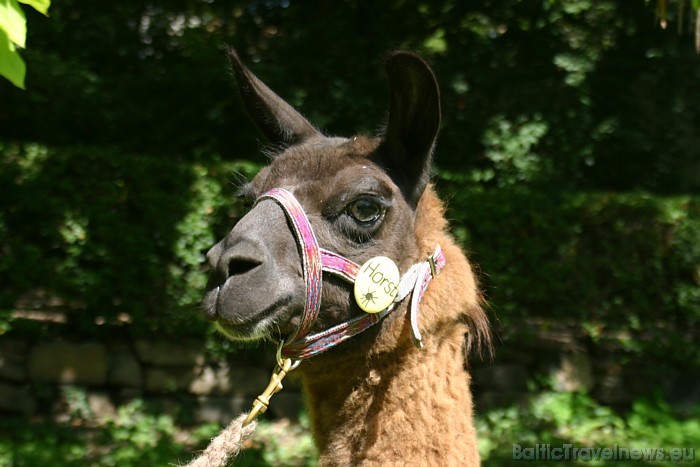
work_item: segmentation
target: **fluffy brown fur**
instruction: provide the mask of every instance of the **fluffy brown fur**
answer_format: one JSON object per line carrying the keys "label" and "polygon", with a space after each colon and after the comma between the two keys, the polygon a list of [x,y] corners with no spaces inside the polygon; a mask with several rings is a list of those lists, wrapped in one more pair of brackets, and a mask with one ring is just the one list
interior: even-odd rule
{"label": "fluffy brown fur", "polygon": [[447,230],[442,204],[430,187],[422,197],[417,210],[416,236],[421,258],[427,258],[439,243],[446,257],[445,269],[430,285],[420,306],[420,324],[424,337],[424,349],[416,349],[411,341],[405,302],[383,325],[368,357],[362,358],[360,352],[349,353],[340,358],[332,352],[300,368],[312,416],[313,427],[322,465],[401,465],[472,466],[480,464],[473,421],[472,399],[469,387],[470,377],[465,368],[465,333],[481,344],[489,345],[488,322],[480,305],[480,298],[470,264]]}

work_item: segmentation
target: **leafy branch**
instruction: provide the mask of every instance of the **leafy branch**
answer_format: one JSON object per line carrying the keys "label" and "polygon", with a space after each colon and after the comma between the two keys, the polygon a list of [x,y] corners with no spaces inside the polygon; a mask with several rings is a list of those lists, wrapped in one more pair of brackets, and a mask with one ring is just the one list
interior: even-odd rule
{"label": "leafy branch", "polygon": [[50,4],[50,0],[0,0],[0,74],[18,87],[24,89],[26,66],[17,49],[25,48],[27,31],[25,14],[18,3],[27,4],[48,17],[48,11]]}

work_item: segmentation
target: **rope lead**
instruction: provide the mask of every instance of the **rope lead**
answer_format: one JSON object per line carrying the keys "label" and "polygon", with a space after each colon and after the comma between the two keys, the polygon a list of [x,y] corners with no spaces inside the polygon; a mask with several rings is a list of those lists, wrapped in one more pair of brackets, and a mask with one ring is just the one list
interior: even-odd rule
{"label": "rope lead", "polygon": [[207,448],[197,457],[183,467],[224,467],[230,458],[237,456],[241,450],[245,441],[253,434],[257,425],[257,421],[253,420],[244,426],[244,422],[249,414],[243,413],[235,419],[217,436],[212,440]]}

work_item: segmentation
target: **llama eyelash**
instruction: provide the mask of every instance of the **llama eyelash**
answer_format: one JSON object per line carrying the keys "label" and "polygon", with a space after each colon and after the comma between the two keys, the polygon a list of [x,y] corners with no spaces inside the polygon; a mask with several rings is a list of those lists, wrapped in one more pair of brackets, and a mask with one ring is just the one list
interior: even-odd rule
{"label": "llama eyelash", "polygon": [[338,229],[343,236],[359,244],[366,244],[377,239],[375,235],[382,220],[381,218],[374,226],[363,228],[354,221],[347,218],[350,216],[344,215],[338,218],[335,223]]}
{"label": "llama eyelash", "polygon": [[251,182],[246,181],[245,184],[241,185],[237,190],[235,195],[237,199],[241,201],[246,209],[248,209],[252,207],[256,199],[254,192],[253,187]]}
{"label": "llama eyelash", "polygon": [[231,172],[232,179],[229,179],[229,183],[235,187],[238,191],[243,190],[245,186],[249,184],[250,182],[246,176],[239,170],[235,170]]}

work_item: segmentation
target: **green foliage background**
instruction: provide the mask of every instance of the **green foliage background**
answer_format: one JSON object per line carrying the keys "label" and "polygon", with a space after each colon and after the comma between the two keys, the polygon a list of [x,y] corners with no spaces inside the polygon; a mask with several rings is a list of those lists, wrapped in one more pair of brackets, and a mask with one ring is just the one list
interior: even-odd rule
{"label": "green foliage background", "polygon": [[[265,161],[255,132],[234,96],[223,47],[233,44],[258,75],[329,134],[374,133],[385,117],[386,87],[381,63],[388,50],[403,48],[420,52],[433,65],[442,87],[443,126],[436,153],[435,183],[448,202],[452,227],[478,267],[502,348],[530,337],[527,324],[568,323],[598,355],[613,350],[643,362],[658,373],[673,367],[688,372],[700,369],[700,118],[700,61],[693,47],[693,14],[668,7],[669,29],[658,28],[654,8],[642,0],[489,1],[485,2],[398,0],[384,2],[308,0],[98,2],[67,0],[52,5],[50,19],[28,9],[30,46],[23,54],[30,72],[24,91],[0,81],[0,332],[47,333],[46,329],[10,317],[18,306],[56,307],[69,311],[68,333],[91,336],[125,332],[148,335],[158,332],[200,340],[207,330],[195,310],[206,281],[202,266],[204,251],[229,230],[242,211],[233,196],[241,176],[250,178]],[[131,324],[117,328],[96,324],[122,322],[126,314]]]}
{"label": "green foliage background", "polygon": [[680,361],[700,362],[693,342],[700,318],[698,192],[700,185],[700,64],[690,37],[656,27],[653,10],[640,1],[503,1],[486,3],[399,1],[383,2],[260,1],[246,2],[121,2],[104,6],[81,0],[70,0],[54,6],[50,20],[34,13],[26,58],[33,72],[24,92],[0,82],[0,179],[1,308],[10,312],[22,298],[40,296],[79,311],[71,314],[76,332],[94,333],[96,316],[110,321],[125,312],[133,317],[131,332],[202,332],[193,308],[205,284],[201,256],[241,215],[233,196],[239,176],[250,177],[264,161],[256,135],[233,94],[222,44],[236,45],[255,71],[328,133],[374,132],[384,117],[385,87],[381,63],[384,54],[395,47],[420,51],[432,63],[441,83],[444,123],[436,155],[436,185],[449,201],[452,225],[482,271],[488,299],[505,335],[522,319],[572,320],[594,338],[609,328],[629,330],[629,350],[658,353]]}

